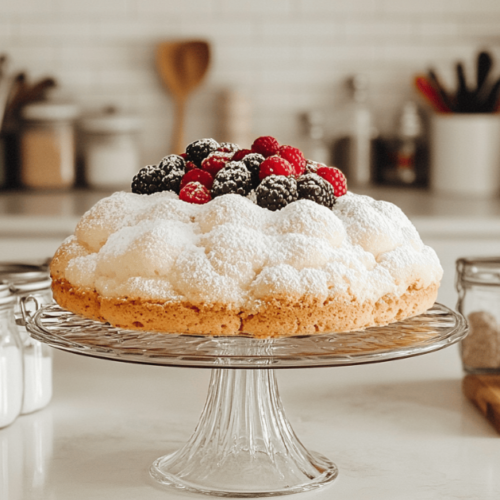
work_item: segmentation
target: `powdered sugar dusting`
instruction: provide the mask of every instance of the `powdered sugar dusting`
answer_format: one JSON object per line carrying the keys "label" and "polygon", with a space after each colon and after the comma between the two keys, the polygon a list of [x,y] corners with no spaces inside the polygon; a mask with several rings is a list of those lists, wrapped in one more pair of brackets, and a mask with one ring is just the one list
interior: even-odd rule
{"label": "powdered sugar dusting", "polygon": [[204,205],[196,205],[183,202],[175,194],[168,192],[148,196],[125,193],[117,193],[101,201],[83,216],[75,232],[78,244],[90,251],[90,255],[79,254],[68,263],[66,278],[75,285],[94,288],[104,297],[137,297],[167,301],[187,300],[196,303],[223,303],[250,309],[262,299],[280,295],[326,300],[332,297],[349,301],[376,301],[386,294],[402,295],[409,287],[426,287],[441,280],[442,269],[434,251],[423,244],[415,228],[399,208],[389,203],[350,193],[338,199],[332,210],[308,200],[299,200],[276,212],[259,207],[249,199],[235,194],[221,196]]}

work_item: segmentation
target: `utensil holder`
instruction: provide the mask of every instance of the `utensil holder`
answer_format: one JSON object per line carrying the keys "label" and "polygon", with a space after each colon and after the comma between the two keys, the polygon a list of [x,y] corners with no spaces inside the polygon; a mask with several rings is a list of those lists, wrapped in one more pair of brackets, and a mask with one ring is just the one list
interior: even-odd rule
{"label": "utensil holder", "polygon": [[481,114],[435,114],[431,121],[431,161],[430,184],[432,189],[439,193],[466,196],[496,196],[500,191],[500,116],[495,114]]}

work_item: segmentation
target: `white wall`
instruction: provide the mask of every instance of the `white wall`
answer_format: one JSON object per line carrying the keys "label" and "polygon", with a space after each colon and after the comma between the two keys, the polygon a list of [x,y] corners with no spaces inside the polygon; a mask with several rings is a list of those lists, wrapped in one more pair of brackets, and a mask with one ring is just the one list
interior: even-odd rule
{"label": "white wall", "polygon": [[294,142],[297,131],[296,113],[319,106],[333,113],[341,98],[341,81],[352,72],[365,72],[370,78],[372,103],[382,129],[391,127],[394,112],[412,92],[411,76],[432,64],[450,77],[454,61],[460,58],[471,63],[477,49],[488,47],[500,55],[500,0],[126,0],[0,0],[0,50],[10,53],[17,69],[27,69],[33,78],[53,74],[73,96],[88,109],[112,103],[137,111],[144,120],[143,146],[145,163],[155,162],[166,153],[172,120],[172,103],[162,89],[154,67],[154,49],[157,42],[164,39],[202,37],[214,43],[214,58],[209,79],[190,104],[187,140],[216,134],[215,97],[221,89],[229,86],[244,91],[253,102],[254,134],[274,134],[284,143]]}

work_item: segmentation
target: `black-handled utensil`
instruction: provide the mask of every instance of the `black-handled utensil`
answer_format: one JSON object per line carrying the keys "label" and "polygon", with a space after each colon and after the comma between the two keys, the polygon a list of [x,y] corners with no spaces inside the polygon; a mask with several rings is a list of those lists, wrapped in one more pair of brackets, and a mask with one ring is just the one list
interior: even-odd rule
{"label": "black-handled utensil", "polygon": [[455,105],[452,98],[448,92],[442,84],[434,70],[432,68],[428,70],[428,80],[430,84],[434,87],[438,94],[444,106],[450,111],[455,111]]}
{"label": "black-handled utensil", "polygon": [[493,65],[493,60],[490,54],[485,51],[483,51],[478,54],[477,63],[477,85],[475,93],[477,97],[479,97],[487,80],[488,76]]}

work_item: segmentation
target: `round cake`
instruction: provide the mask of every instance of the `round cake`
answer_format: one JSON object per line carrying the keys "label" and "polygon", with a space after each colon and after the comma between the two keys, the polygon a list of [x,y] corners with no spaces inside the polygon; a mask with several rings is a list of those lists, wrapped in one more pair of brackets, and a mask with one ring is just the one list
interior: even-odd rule
{"label": "round cake", "polygon": [[[52,260],[51,271],[54,298],[63,307],[78,314],[123,328],[172,333],[233,336],[242,334],[265,338],[357,330],[376,325],[384,325],[422,313],[434,304],[443,270],[435,252],[423,244],[416,229],[399,208],[392,204],[349,192],[341,196],[320,193],[323,204],[297,194],[281,208],[267,208],[258,204],[254,190],[246,196],[236,192],[222,193],[201,203],[183,200],[183,191],[190,186],[190,197],[198,188],[196,180],[179,187],[180,196],[173,190],[144,194],[119,192],[101,200],[82,217],[73,235],[64,241]],[[272,196],[266,191],[266,205]]]}

